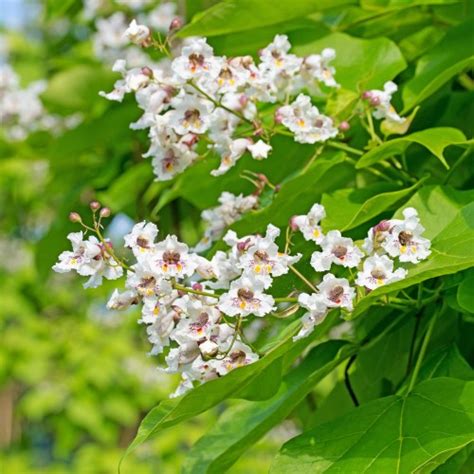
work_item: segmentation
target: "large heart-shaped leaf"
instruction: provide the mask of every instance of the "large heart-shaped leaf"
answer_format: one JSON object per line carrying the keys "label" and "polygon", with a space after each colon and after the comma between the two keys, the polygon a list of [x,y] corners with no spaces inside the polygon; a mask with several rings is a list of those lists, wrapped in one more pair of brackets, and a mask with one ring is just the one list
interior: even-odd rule
{"label": "large heart-shaped leaf", "polygon": [[410,135],[388,141],[371,150],[362,157],[357,163],[356,168],[362,168],[367,167],[390,157],[403,154],[408,147],[414,143],[421,145],[430,151],[433,155],[437,157],[446,168],[450,168],[447,163],[443,154],[445,148],[451,145],[461,145],[466,143],[466,138],[462,132],[457,129],[445,127],[427,129]]}
{"label": "large heart-shaped leaf", "polygon": [[305,473],[341,473],[346,472],[363,473],[398,473],[429,472],[474,440],[474,417],[472,400],[474,399],[474,382],[442,377],[421,383],[407,396],[391,396],[370,402],[331,422],[326,423],[291,440],[284,445],[272,466],[271,473],[276,474],[292,472]]}
{"label": "large heart-shaped leaf", "polygon": [[346,359],[355,351],[355,347],[341,341],[329,341],[315,347],[307,356],[301,365],[287,375],[277,394],[269,400],[262,402],[250,402],[244,401],[226,411],[212,428],[192,448],[184,468],[184,472],[189,474],[220,473],[229,468],[244,452],[273,427],[284,420],[313,387],[319,381]]}
{"label": "large heart-shaped leaf", "polygon": [[454,76],[473,64],[473,55],[472,44],[469,40],[472,36],[472,21],[469,20],[448,31],[446,35],[435,47],[419,60],[417,66],[414,77],[408,81],[403,89],[402,94],[404,105],[403,114],[424,100],[436,91],[444,84]]}
{"label": "large heart-shaped leaf", "polygon": [[273,0],[225,0],[194,16],[192,22],[179,31],[179,36],[193,36],[197,35],[212,36],[250,30],[276,24],[282,22],[307,15],[322,10],[356,2],[352,0],[280,0],[277,6]]}

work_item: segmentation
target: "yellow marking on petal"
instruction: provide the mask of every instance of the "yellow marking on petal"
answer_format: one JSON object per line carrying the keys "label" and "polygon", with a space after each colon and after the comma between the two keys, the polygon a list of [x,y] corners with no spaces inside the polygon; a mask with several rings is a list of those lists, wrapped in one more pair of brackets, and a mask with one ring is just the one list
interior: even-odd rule
{"label": "yellow marking on petal", "polygon": [[146,296],[152,296],[154,293],[153,289],[146,289],[145,292]]}
{"label": "yellow marking on petal", "polygon": [[283,65],[283,61],[281,59],[277,59],[276,58],[275,63],[278,67],[281,67]]}
{"label": "yellow marking on petal", "polygon": [[382,278],[378,278],[377,281],[377,285],[382,285],[384,284],[384,280]]}
{"label": "yellow marking on petal", "polygon": [[161,267],[164,272],[167,272],[168,270],[168,266],[167,264],[163,264],[162,267]]}
{"label": "yellow marking on petal", "polygon": [[406,254],[407,248],[407,247],[403,245],[400,247],[400,253],[404,254],[405,252]]}
{"label": "yellow marking on petal", "polygon": [[268,264],[267,266],[266,264],[266,270],[268,273],[271,272],[272,268],[272,266]]}
{"label": "yellow marking on petal", "polygon": [[255,273],[260,273],[261,271],[261,267],[260,265],[256,265],[254,268]]}
{"label": "yellow marking on petal", "polygon": [[313,236],[315,237],[319,237],[320,235],[320,233],[319,228],[318,230],[317,228],[313,230]]}
{"label": "yellow marking on petal", "polygon": [[416,253],[416,246],[411,246],[411,249],[412,253]]}
{"label": "yellow marking on petal", "polygon": [[239,305],[239,306],[241,309],[245,309],[246,307],[246,303],[245,301],[241,301]]}
{"label": "yellow marking on petal", "polygon": [[218,81],[218,85],[221,86],[224,84],[224,80],[221,78],[219,78]]}
{"label": "yellow marking on petal", "polygon": [[230,85],[234,85],[235,81],[234,79],[230,79],[229,82]]}
{"label": "yellow marking on petal", "polygon": [[177,265],[176,263],[176,267],[178,271],[181,271],[183,267],[182,266],[182,265],[178,263]]}
{"label": "yellow marking on petal", "polygon": [[299,119],[297,122],[298,126],[300,127],[304,127],[305,125],[305,121],[303,119]]}
{"label": "yellow marking on petal", "polygon": [[160,311],[159,308],[160,307],[156,307],[153,309],[153,313],[156,317],[158,315]]}
{"label": "yellow marking on petal", "polygon": [[188,127],[189,125],[189,124],[188,120],[183,120],[183,122],[182,122],[184,127]]}
{"label": "yellow marking on petal", "polygon": [[74,264],[73,265],[77,263],[77,259],[76,258],[72,258],[70,261],[70,264]]}

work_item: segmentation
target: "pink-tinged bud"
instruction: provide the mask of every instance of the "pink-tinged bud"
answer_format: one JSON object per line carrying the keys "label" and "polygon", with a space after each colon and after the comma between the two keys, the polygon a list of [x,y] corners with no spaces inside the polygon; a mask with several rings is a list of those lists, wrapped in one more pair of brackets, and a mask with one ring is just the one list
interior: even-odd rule
{"label": "pink-tinged bud", "polygon": [[280,111],[280,109],[277,109],[275,112],[274,116],[274,120],[276,124],[281,124],[283,120],[283,116]]}
{"label": "pink-tinged bud", "polygon": [[202,284],[201,284],[197,282],[195,283],[193,283],[192,288],[193,290],[198,291],[202,291],[203,289],[203,288]]}
{"label": "pink-tinged bud", "polygon": [[296,222],[296,220],[297,216],[292,216],[289,221],[289,225],[292,231],[297,231],[299,228]]}
{"label": "pink-tinged bud", "polygon": [[250,238],[243,241],[241,241],[237,243],[237,248],[239,251],[240,252],[245,252],[250,246],[251,239]]}
{"label": "pink-tinged bud", "polygon": [[96,211],[100,209],[101,205],[98,201],[91,201],[89,205],[91,210],[95,212]]}
{"label": "pink-tinged bud", "polygon": [[183,27],[183,22],[181,18],[177,17],[175,17],[171,22],[169,26],[169,30],[170,32],[173,31],[178,30]]}
{"label": "pink-tinged bud", "polygon": [[146,76],[150,78],[153,78],[153,70],[147,66],[146,66],[141,69],[141,73]]}
{"label": "pink-tinged bud", "polygon": [[243,108],[247,105],[249,100],[247,96],[244,94],[243,94],[239,96],[239,104],[241,108]]}
{"label": "pink-tinged bud", "polygon": [[261,174],[257,174],[257,178],[262,182],[265,183],[269,183],[269,180],[268,179],[264,174],[260,173]]}
{"label": "pink-tinged bud", "polygon": [[351,127],[349,123],[350,122],[344,121],[339,124],[339,130],[343,132],[348,131]]}
{"label": "pink-tinged bud", "polygon": [[278,184],[276,186],[275,184],[274,192],[277,193],[281,190],[281,186],[282,185]]}
{"label": "pink-tinged bud", "polygon": [[69,220],[74,223],[78,223],[82,222],[81,216],[76,212],[71,212],[69,215]]}
{"label": "pink-tinged bud", "polygon": [[[182,290],[178,290],[177,292],[179,297],[182,297],[186,295],[187,294],[186,292]],[[179,322],[179,319],[178,320]]]}
{"label": "pink-tinged bud", "polygon": [[373,96],[370,100],[370,104],[375,107],[379,105],[380,105],[380,98],[376,96]]}
{"label": "pink-tinged bud", "polygon": [[362,94],[362,99],[367,100],[371,99],[372,95],[372,92],[370,91],[364,91]]}
{"label": "pink-tinged bud", "polygon": [[391,225],[389,220],[382,220],[381,222],[377,224],[374,228],[374,232],[384,232],[389,230],[391,226]]}
{"label": "pink-tinged bud", "polygon": [[101,209],[100,214],[99,214],[101,218],[106,218],[110,216],[111,214],[111,212],[109,208],[105,207]]}

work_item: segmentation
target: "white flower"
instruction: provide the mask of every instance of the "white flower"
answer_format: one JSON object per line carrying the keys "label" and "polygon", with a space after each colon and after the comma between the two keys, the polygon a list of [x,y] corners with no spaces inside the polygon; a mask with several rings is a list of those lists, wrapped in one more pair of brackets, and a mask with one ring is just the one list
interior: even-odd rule
{"label": "white flower", "polygon": [[330,270],[332,263],[349,268],[355,267],[359,264],[363,254],[357,246],[353,243],[352,239],[348,238],[342,237],[340,232],[336,230],[333,230],[328,232],[321,242],[322,252],[317,251],[312,254],[311,261],[311,266],[318,272]]}
{"label": "white flower", "polygon": [[132,305],[139,303],[139,298],[135,291],[127,290],[121,293],[116,289],[115,289],[107,304],[107,308],[113,310],[124,310],[128,308]]}
{"label": "white flower", "polygon": [[310,86],[314,83],[314,79],[324,84],[328,87],[338,87],[338,85],[334,78],[335,68],[329,64],[336,56],[335,50],[331,48],[325,48],[320,55],[318,54],[309,55],[304,59],[301,72],[303,77]]}
{"label": "white flower", "polygon": [[221,68],[221,61],[214,57],[212,48],[207,43],[205,38],[192,38],[188,44],[182,48],[181,55],[175,59],[172,64],[172,68],[177,77],[185,81],[192,79],[196,79],[201,78],[208,79],[217,77]]}
{"label": "white flower", "polygon": [[253,158],[258,160],[265,159],[268,157],[268,153],[272,150],[272,147],[261,140],[259,140],[254,144],[248,145],[247,147],[251,154]]}
{"label": "white flower", "polygon": [[384,90],[371,90],[366,93],[371,103],[375,108],[372,115],[377,119],[382,119],[384,118],[397,123],[403,123],[406,119],[399,116],[391,104],[392,95],[399,89],[393,81],[389,81],[384,84]]}
{"label": "white flower", "polygon": [[222,376],[226,374],[230,371],[235,369],[252,363],[258,360],[258,355],[252,352],[252,350],[246,345],[239,341],[236,341],[233,346],[230,352],[226,358],[222,360],[215,360],[215,366],[218,374]]}
{"label": "white flower", "polygon": [[425,229],[420,223],[417,212],[414,208],[408,208],[403,211],[405,219],[392,227],[385,241],[381,244],[384,250],[392,257],[399,257],[401,262],[419,263],[419,261],[426,259],[431,253],[430,248],[431,242],[427,239],[421,236]]}
{"label": "white flower", "polygon": [[108,251],[112,244],[106,240],[104,245],[94,236],[90,236],[87,241],[83,241],[83,232],[77,232],[75,233],[70,233],[67,238],[71,241],[73,250],[62,252],[59,256],[59,262],[53,266],[53,270],[60,273],[68,272],[74,269],[79,275],[91,277],[84,285],[85,288],[94,288],[98,286],[102,283],[102,278],[113,280],[121,277],[123,273],[123,269],[110,255]]}
{"label": "white flower", "polygon": [[136,264],[131,267],[131,271],[127,272],[126,287],[135,291],[141,296],[145,298],[150,297],[154,298],[158,296],[169,295],[172,291],[171,284],[166,280],[162,278],[162,274],[155,271],[151,264],[156,255],[150,253],[148,257],[140,260]]}
{"label": "white flower", "polygon": [[218,306],[221,311],[230,316],[234,316],[239,315],[244,316],[253,315],[262,317],[274,310],[274,300],[272,296],[263,293],[264,285],[260,282],[244,276],[232,282],[228,293],[221,295]]}
{"label": "white flower", "polygon": [[159,181],[164,181],[172,179],[178,174],[185,170],[194,160],[198,156],[195,152],[191,150],[188,147],[177,144],[165,147],[157,146],[153,151],[154,155],[152,161],[153,170],[155,175]]}
{"label": "white flower", "polygon": [[329,308],[338,307],[344,308],[351,312],[353,308],[353,300],[355,296],[355,292],[354,288],[350,287],[348,280],[344,278],[337,278],[332,274],[328,273],[324,277],[322,282],[317,287],[323,299],[323,301]]}
{"label": "white flower", "polygon": [[279,236],[280,230],[276,227],[270,224],[267,228],[266,237],[257,236],[253,243],[241,257],[237,265],[244,270],[244,274],[249,276],[254,279],[260,281],[266,289],[272,285],[272,276],[277,277],[287,273],[289,270],[289,266],[295,263],[301,258],[301,254],[290,256],[279,252],[278,247],[275,243],[275,239]]}
{"label": "white flower", "polygon": [[144,25],[139,25],[134,18],[125,32],[125,36],[126,36],[128,40],[135,44],[139,45],[143,45],[150,37],[151,33],[148,27]]}
{"label": "white flower", "polygon": [[320,113],[317,107],[313,106],[309,97],[303,94],[299,94],[297,98],[292,104],[284,106],[278,109],[278,114],[282,123],[295,134],[295,141],[302,143],[313,143],[325,141],[336,136],[338,131],[333,125],[332,119]]}
{"label": "white flower", "polygon": [[165,114],[165,118],[169,121],[169,124],[177,134],[182,135],[189,133],[202,134],[206,132],[210,123],[210,114],[213,108],[212,103],[208,101],[189,94],[180,94],[171,100],[171,105],[175,108]]}
{"label": "white flower", "polygon": [[381,256],[376,255],[368,258],[364,262],[362,271],[358,273],[356,281],[357,285],[373,290],[380,286],[394,282],[405,278],[407,271],[401,268],[393,271],[394,263],[390,258],[385,255]]}
{"label": "white flower", "polygon": [[216,152],[221,155],[221,162],[218,168],[211,171],[211,175],[215,176],[219,176],[227,172],[232,167],[233,167],[249,147],[250,141],[246,137],[233,140],[229,139],[218,142],[213,147]]}
{"label": "white flower", "polygon": [[154,241],[158,233],[158,229],[156,225],[150,222],[143,221],[135,225],[130,233],[124,236],[125,246],[131,248],[134,254],[137,259],[142,258],[144,254],[148,254],[154,250]]}
{"label": "white flower", "polygon": [[301,215],[292,217],[292,223],[297,226],[302,233],[305,239],[314,241],[319,244],[322,240],[324,236],[322,232],[321,228],[319,224],[322,219],[326,217],[325,208],[320,204],[315,203],[311,208],[307,215]]}
{"label": "white flower", "polygon": [[266,74],[282,74],[286,76],[290,76],[296,74],[303,60],[292,54],[287,54],[291,47],[291,46],[286,35],[276,35],[272,43],[260,51],[260,57],[262,62],[259,68]]}
{"label": "white flower", "polygon": [[150,266],[153,271],[166,277],[177,277],[181,278],[185,276],[191,276],[194,272],[197,266],[195,259],[190,255],[188,253],[188,245],[179,242],[176,236],[172,235],[168,235],[165,240],[157,244],[155,248],[156,250],[150,263]]}
{"label": "white flower", "polygon": [[320,324],[324,319],[327,313],[327,305],[323,296],[319,294],[314,293],[310,295],[305,293],[301,293],[298,298],[298,302],[300,306],[308,310],[309,311],[302,316],[302,327],[296,336],[293,337],[293,340],[298,340],[307,336],[313,331],[315,325]]}

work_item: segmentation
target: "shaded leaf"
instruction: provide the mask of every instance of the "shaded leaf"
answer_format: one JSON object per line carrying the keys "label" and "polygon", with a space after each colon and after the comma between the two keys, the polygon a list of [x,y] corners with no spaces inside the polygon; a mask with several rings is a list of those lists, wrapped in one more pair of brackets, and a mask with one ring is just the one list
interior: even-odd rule
{"label": "shaded leaf", "polygon": [[284,445],[272,466],[271,473],[275,474],[292,472],[305,473],[355,472],[378,473],[384,472],[397,473],[411,473],[418,470],[429,472],[465,446],[474,440],[474,414],[472,410],[472,400],[474,396],[474,382],[441,377],[421,383],[407,396],[390,396],[362,405],[344,416],[322,425],[291,440]]}

